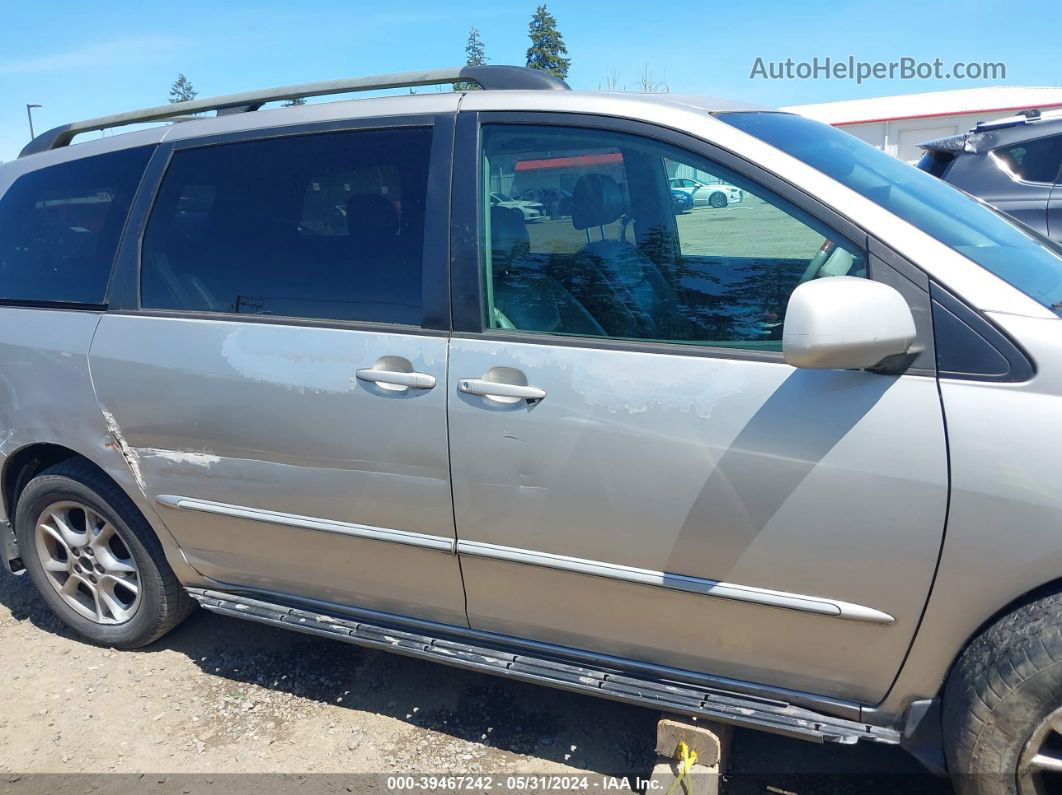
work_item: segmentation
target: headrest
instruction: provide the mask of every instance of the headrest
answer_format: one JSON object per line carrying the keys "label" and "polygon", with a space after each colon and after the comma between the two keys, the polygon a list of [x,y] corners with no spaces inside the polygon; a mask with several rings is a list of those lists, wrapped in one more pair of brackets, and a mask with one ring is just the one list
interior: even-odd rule
{"label": "headrest", "polygon": [[618,219],[625,211],[622,191],[614,179],[605,174],[591,173],[579,177],[574,188],[572,202],[573,209],[572,222],[575,228],[581,230],[609,224]]}
{"label": "headrest", "polygon": [[529,236],[522,215],[518,209],[498,206],[491,206],[491,241],[492,259],[495,266],[507,266],[515,256],[526,254],[530,249]]}
{"label": "headrest", "polygon": [[354,194],[346,202],[346,222],[349,235],[355,242],[378,241],[395,236],[398,230],[399,222],[398,212],[393,204],[383,196],[375,194]]}

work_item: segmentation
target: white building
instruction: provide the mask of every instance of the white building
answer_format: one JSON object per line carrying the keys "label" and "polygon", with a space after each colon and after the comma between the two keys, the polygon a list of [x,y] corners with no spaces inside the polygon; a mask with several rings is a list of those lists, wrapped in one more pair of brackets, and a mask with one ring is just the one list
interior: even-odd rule
{"label": "white building", "polygon": [[917,161],[921,155],[918,143],[970,130],[978,122],[1009,116],[1020,110],[1062,108],[1062,87],[1023,87],[997,86],[792,106],[782,108],[838,127],[905,161]]}

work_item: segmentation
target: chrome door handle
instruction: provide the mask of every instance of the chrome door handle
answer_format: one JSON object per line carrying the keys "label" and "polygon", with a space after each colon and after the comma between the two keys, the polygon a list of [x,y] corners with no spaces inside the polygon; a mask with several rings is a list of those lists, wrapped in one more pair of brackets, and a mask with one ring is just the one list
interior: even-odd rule
{"label": "chrome door handle", "polygon": [[356,370],[356,377],[361,380],[379,384],[405,387],[417,389],[430,389],[435,387],[436,379],[434,375],[418,372],[405,372],[368,368]]}
{"label": "chrome door handle", "polygon": [[540,400],[546,397],[545,390],[532,386],[489,381],[476,378],[464,378],[458,380],[458,391],[486,397],[496,397],[522,399],[531,401]]}

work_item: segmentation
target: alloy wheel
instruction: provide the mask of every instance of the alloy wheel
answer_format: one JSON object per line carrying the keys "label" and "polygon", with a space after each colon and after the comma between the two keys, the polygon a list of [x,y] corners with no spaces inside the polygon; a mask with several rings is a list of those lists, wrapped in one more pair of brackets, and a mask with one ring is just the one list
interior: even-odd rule
{"label": "alloy wheel", "polygon": [[133,556],[113,523],[90,506],[74,501],[61,501],[46,507],[38,518],[35,536],[38,557],[47,579],[65,603],[79,615],[98,624],[119,624],[127,622],[135,615],[141,601],[141,579]]}
{"label": "alloy wheel", "polygon": [[1044,795],[1062,792],[1062,706],[1043,719],[1029,740],[1022,755],[1018,770],[1019,788],[1022,795]]}

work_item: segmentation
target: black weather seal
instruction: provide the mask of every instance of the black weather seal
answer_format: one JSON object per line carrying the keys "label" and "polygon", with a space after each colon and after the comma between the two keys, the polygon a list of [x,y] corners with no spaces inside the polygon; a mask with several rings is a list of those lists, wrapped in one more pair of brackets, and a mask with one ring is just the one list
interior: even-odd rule
{"label": "black weather seal", "polygon": [[558,78],[541,71],[524,67],[501,65],[483,65],[358,77],[298,84],[175,103],[62,125],[36,136],[20,153],[21,157],[66,146],[79,134],[146,122],[187,120],[194,114],[214,111],[219,115],[255,111],[268,102],[367,91],[435,85],[473,83],[486,90],[569,90],[568,84]]}
{"label": "black weather seal", "polygon": [[533,655],[524,650],[474,645],[456,638],[438,637],[407,629],[399,629],[212,590],[188,588],[190,595],[212,612],[335,639],[365,647],[374,648],[513,679],[535,683],[688,716],[704,718],[813,742],[851,744],[864,740],[898,745],[901,738],[899,731],[827,715],[777,700],[667,680],[546,656]]}

